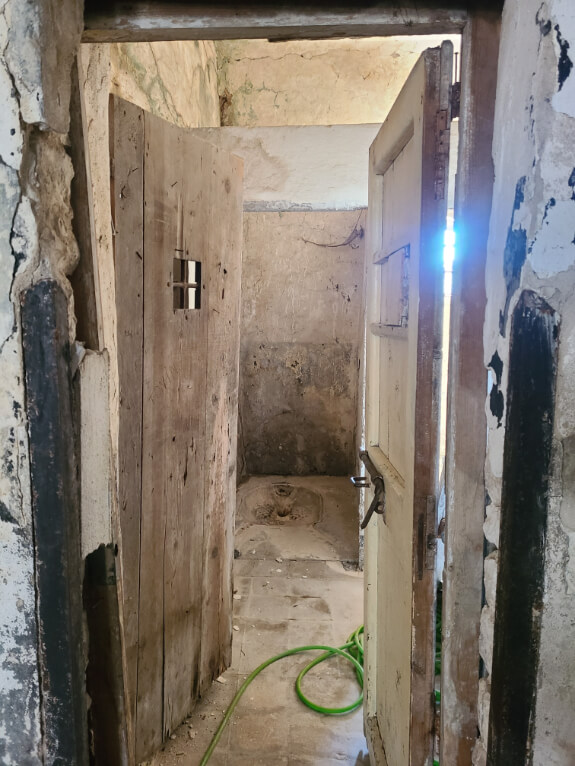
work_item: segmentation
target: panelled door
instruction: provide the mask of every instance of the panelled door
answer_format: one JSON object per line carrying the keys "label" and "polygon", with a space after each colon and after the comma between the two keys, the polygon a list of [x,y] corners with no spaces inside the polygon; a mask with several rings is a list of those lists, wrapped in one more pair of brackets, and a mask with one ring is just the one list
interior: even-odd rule
{"label": "panelled door", "polygon": [[231,640],[233,537],[239,352],[239,316],[242,222],[242,161],[121,99],[111,99],[112,188],[118,330],[119,402],[119,483],[123,609],[129,709],[132,726],[130,749],[138,763],[148,757],[186,716],[195,699],[230,662]]}
{"label": "panelled door", "polygon": [[[446,219],[452,47],[450,42],[422,54],[370,149],[367,257],[366,360],[366,450],[374,471],[384,479],[385,500],[367,524],[365,541],[366,633],[366,676],[365,727],[373,763],[388,766],[429,766],[432,762],[434,723],[434,582],[436,527],[435,505],[439,419],[443,276],[442,246]],[[366,508],[373,500],[373,487],[367,490]]]}

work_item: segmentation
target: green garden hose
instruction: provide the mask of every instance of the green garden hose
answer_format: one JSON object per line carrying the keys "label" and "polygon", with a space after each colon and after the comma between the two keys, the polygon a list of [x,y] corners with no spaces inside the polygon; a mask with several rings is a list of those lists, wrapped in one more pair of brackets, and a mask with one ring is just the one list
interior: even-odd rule
{"label": "green garden hose", "polygon": [[[321,645],[314,645],[304,646],[285,651],[267,660],[257,667],[245,680],[231,702],[201,761],[199,766],[205,766],[211,757],[232,714],[241,697],[254,679],[268,666],[286,657],[309,651],[322,651],[321,655],[305,666],[298,676],[296,682],[296,691],[301,701],[313,710],[328,715],[341,715],[354,711],[363,704],[363,625],[353,632],[344,645],[338,648]],[[317,704],[309,700],[303,693],[301,686],[304,677],[313,667],[333,656],[341,656],[353,664],[361,691],[360,697],[353,703],[340,708],[328,708]]]}

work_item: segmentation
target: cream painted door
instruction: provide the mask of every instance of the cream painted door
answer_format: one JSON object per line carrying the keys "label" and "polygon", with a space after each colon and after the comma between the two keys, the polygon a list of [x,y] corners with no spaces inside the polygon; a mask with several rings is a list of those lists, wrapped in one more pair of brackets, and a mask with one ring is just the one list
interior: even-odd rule
{"label": "cream painted door", "polygon": [[[438,446],[443,279],[442,247],[446,218],[452,46],[448,41],[439,48],[423,52],[370,149],[367,257],[366,357],[366,451],[385,484],[385,514],[374,514],[366,527],[365,550],[366,624],[366,675],[365,722],[372,763],[388,766],[428,766],[433,761],[434,707],[434,581],[436,518],[435,506]],[[373,481],[366,498],[366,509],[373,499]]]}

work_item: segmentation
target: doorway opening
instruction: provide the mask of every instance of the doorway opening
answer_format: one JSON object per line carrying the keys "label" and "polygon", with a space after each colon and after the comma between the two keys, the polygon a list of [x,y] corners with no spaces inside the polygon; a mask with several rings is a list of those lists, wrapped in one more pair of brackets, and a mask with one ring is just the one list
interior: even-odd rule
{"label": "doorway opening", "polygon": [[[277,560],[279,570],[285,562],[334,561],[356,568],[361,557],[357,507],[359,499],[347,485],[347,477],[356,472],[357,447],[361,441],[361,369],[365,210],[367,206],[367,156],[369,146],[419,52],[444,40],[444,36],[289,43],[230,41],[214,46],[219,76],[217,125],[188,125],[198,137],[244,158],[244,251],[241,306],[238,465],[240,504],[268,483],[268,493],[281,483],[297,496],[301,487],[312,493],[298,505],[306,524],[291,523],[294,510],[269,512],[290,522],[262,523],[261,511],[238,513],[237,562]],[[181,124],[187,122],[161,76],[173,65],[167,52],[156,58],[155,74],[143,67],[139,56],[148,56],[151,45],[121,44],[112,53],[111,90]],[[326,518],[326,497],[315,487],[315,481],[339,487],[337,501]],[[283,81],[283,91],[269,82],[273,66]],[[302,73],[316,62],[325,63],[307,81]],[[322,514],[315,516],[313,493],[320,493]],[[193,43],[201,59],[209,54],[208,47]],[[204,85],[214,73],[206,59]],[[316,534],[319,550],[304,546]],[[213,99],[204,99],[206,110],[215,113]],[[338,540],[331,554],[327,549],[330,535]],[[284,531],[295,535],[296,546],[285,540]],[[349,68],[354,75],[346,85],[345,71]],[[256,65],[261,79],[247,72]],[[303,68],[294,75],[287,63]],[[86,57],[103,54],[94,48]],[[258,578],[254,570],[241,576]],[[385,91],[388,105],[379,97]],[[333,519],[337,530],[328,528]],[[163,736],[172,737],[169,727]]]}

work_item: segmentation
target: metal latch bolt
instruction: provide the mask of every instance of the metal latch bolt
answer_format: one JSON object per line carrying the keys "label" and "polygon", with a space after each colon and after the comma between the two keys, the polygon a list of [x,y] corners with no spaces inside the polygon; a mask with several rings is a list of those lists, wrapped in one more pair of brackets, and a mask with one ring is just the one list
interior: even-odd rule
{"label": "metal latch bolt", "polygon": [[[361,525],[361,529],[365,529],[371,518],[374,513],[382,515],[385,522],[385,484],[383,478],[374,465],[369,456],[367,451],[362,451],[359,456],[366,467],[374,487],[374,497],[370,505]],[[370,486],[370,481],[367,476],[355,476],[350,478],[356,488],[366,488]]]}

